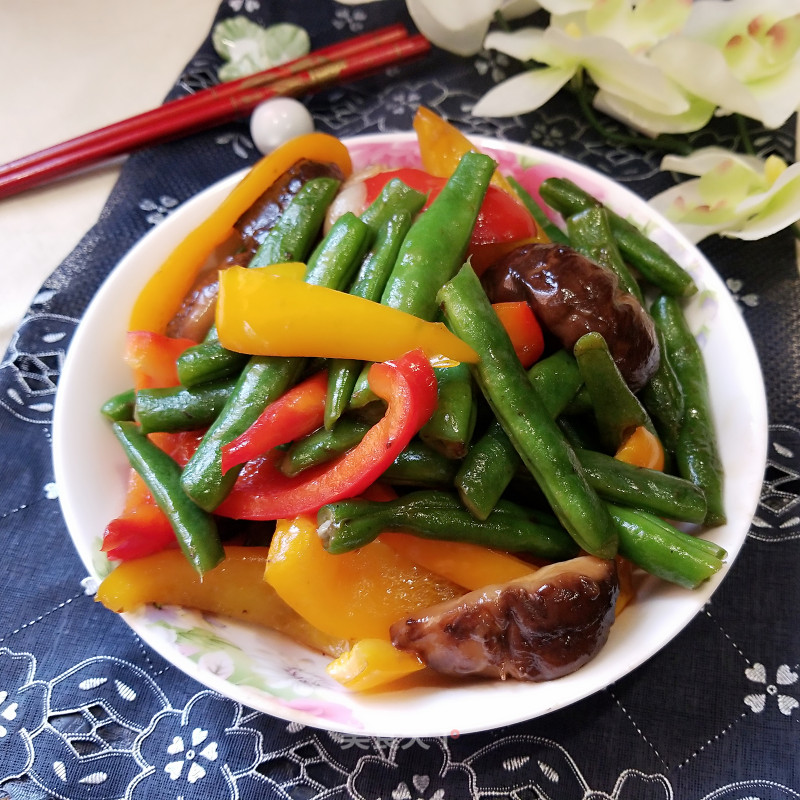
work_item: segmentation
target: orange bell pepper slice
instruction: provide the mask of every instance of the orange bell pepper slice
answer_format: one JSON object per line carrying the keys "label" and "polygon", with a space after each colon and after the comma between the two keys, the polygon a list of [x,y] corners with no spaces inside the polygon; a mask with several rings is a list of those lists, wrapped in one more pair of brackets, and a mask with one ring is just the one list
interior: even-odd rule
{"label": "orange bell pepper slice", "polygon": [[162,388],[178,386],[180,382],[177,372],[177,358],[188,348],[197,343],[187,338],[171,338],[164,335],[144,330],[128,331],[126,335],[125,351],[123,356],[124,362],[132,369],[134,386],[136,390],[147,388]]}
{"label": "orange bell pepper slice", "polygon": [[542,329],[529,305],[526,301],[513,301],[509,302],[497,303],[492,305],[501,323],[511,339],[515,351],[523,366],[527,369],[539,359],[544,352],[545,344]]}
{"label": "orange bell pepper slice", "polygon": [[[447,178],[452,174],[464,153],[478,150],[469,139],[454,126],[426,107],[419,105],[413,121],[413,126],[417,136],[423,168],[432,175]],[[496,169],[491,182],[497,187],[516,199],[516,194],[500,172]]]}
{"label": "orange bell pepper slice", "polygon": [[622,461],[636,466],[663,471],[665,464],[665,456],[662,444],[658,438],[644,426],[637,426],[633,431],[622,443],[617,450],[614,457]]}
{"label": "orange bell pepper slice", "polygon": [[299,160],[304,158],[337,165],[347,178],[353,170],[347,147],[336,138],[327,134],[316,132],[297,137],[283,144],[257,162],[212,214],[208,217],[181,241],[147,282],[134,303],[129,323],[130,330],[147,330],[163,333],[204,265],[209,255],[231,235],[238,219],[275,180]]}

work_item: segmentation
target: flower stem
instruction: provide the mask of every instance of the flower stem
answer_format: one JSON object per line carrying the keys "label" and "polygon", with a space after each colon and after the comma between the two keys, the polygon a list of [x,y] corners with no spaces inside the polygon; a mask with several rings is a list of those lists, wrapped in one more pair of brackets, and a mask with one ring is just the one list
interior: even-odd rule
{"label": "flower stem", "polygon": [[591,92],[582,76],[579,72],[571,81],[570,86],[576,94],[581,111],[591,127],[607,141],[616,144],[631,145],[646,151],[659,151],[687,155],[691,153],[692,149],[688,142],[663,134],[653,138],[631,134],[620,133],[609,128],[602,123],[595,113],[591,103]]}
{"label": "flower stem", "polygon": [[511,27],[505,17],[499,9],[494,14],[494,19],[493,17],[495,23],[501,31],[507,32],[511,32]]}
{"label": "flower stem", "polygon": [[735,114],[738,132],[740,137],[742,150],[749,155],[755,155],[756,153],[750,134],[747,127],[747,118],[741,114]]}

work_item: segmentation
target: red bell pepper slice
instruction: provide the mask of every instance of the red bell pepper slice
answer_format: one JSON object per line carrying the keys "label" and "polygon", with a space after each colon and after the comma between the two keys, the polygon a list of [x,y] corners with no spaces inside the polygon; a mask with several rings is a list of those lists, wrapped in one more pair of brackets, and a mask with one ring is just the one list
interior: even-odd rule
{"label": "red bell pepper slice", "polygon": [[512,342],[515,351],[523,366],[527,369],[540,358],[544,351],[545,345],[543,333],[540,325],[529,305],[526,301],[511,301],[493,304],[492,306]]}
{"label": "red bell pepper slice", "polygon": [[421,350],[414,350],[395,360],[374,364],[370,367],[369,380],[372,391],[387,402],[387,409],[383,418],[370,429],[360,443],[333,462],[310,468],[295,476],[287,476],[279,471],[281,452],[274,450],[246,465],[229,494],[215,512],[222,516],[242,519],[265,520],[288,518],[314,512],[324,504],[358,495],[378,479],[433,413],[437,402],[437,383],[432,367]]}
{"label": "red bell pepper slice", "polygon": [[130,469],[129,477],[124,509],[120,515],[108,523],[104,532],[101,550],[112,560],[123,561],[144,556],[177,545],[176,537],[168,519],[157,505],[145,483],[135,471]]}
{"label": "red bell pepper slice", "polygon": [[[482,262],[480,254],[484,247],[502,242],[513,242],[521,240],[540,240],[541,234],[534,219],[519,201],[495,185],[489,185],[475,224],[467,254],[474,261]],[[401,168],[378,173],[365,179],[366,190],[366,204],[369,205],[378,195],[385,184],[393,178],[398,178],[411,187],[429,195],[425,207],[429,206],[448,179],[433,176],[423,170],[412,168]]]}
{"label": "red bell pepper slice", "polygon": [[165,388],[179,385],[176,362],[179,355],[197,342],[187,338],[174,338],[149,331],[129,331],[126,336],[124,361],[133,371],[134,389],[151,388]]}
{"label": "red bell pepper slice", "polygon": [[178,545],[173,528],[165,515],[156,505],[143,504],[138,507],[122,514],[109,522],[103,534],[102,551],[112,560],[125,561],[150,555]]}
{"label": "red bell pepper slice", "polygon": [[238,465],[257,457],[277,446],[293,441],[314,431],[323,425],[327,390],[327,371],[323,370],[291,388],[278,399],[266,407],[259,417],[245,432],[222,448],[221,468],[223,473]]}

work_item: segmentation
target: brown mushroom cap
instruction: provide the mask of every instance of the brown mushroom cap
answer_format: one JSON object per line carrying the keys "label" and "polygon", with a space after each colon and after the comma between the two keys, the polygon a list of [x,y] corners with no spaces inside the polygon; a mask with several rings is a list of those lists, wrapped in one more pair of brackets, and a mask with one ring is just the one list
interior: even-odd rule
{"label": "brown mushroom cap", "polygon": [[414,654],[432,669],[447,675],[542,681],[560,677],[576,670],[592,659],[605,643],[615,616],[615,605],[619,589],[615,561],[582,556],[567,561],[555,563],[508,583],[486,587],[432,607],[418,617],[399,621],[391,625],[390,634],[394,647]]}
{"label": "brown mushroom cap", "polygon": [[637,299],[620,288],[617,276],[610,270],[597,264],[568,246],[554,243],[535,243],[521,246],[499,259],[482,275],[482,282],[491,303],[526,300],[540,323],[570,351],[580,337],[593,330],[602,334],[621,373],[633,391],[640,389],[658,367],[660,354],[653,321]]}

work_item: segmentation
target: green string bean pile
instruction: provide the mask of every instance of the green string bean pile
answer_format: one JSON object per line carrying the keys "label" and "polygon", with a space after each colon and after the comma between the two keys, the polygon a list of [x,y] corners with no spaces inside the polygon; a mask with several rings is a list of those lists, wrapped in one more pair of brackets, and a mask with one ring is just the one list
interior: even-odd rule
{"label": "green string bean pile", "polygon": [[[424,214],[425,196],[394,179],[362,215],[346,214],[323,236],[323,220],[340,186],[335,179],[308,180],[252,258],[251,269],[286,261],[307,262],[306,282],[353,294],[446,325],[480,355],[477,364],[436,366],[439,402],[435,414],[382,477],[399,491],[398,500],[383,502],[353,498],[324,504],[318,513],[319,535],[331,554],[361,548],[385,530],[449,541],[465,541],[554,560],[569,559],[581,551],[606,559],[620,554],[644,570],[679,585],[695,588],[720,569],[726,555],[721,548],[675,525],[712,526],[724,523],[723,480],[702,355],[687,325],[681,304],[697,290],[690,275],[642,232],[569,181],[553,177],[541,184],[541,197],[566,220],[562,229],[555,226],[519,184],[512,182],[523,202],[554,241],[564,242],[616,274],[621,286],[639,300],[648,297],[661,353],[660,366],[644,388],[634,394],[622,378],[600,333],[586,334],[571,351],[555,346],[525,371],[476,274],[465,257],[475,222],[496,164],[490,157],[471,151]],[[324,367],[329,371],[324,425],[281,449],[280,470],[290,477],[332,461],[359,444],[384,409],[365,383],[368,365],[356,360],[248,356],[223,349],[213,327],[205,341],[185,352],[178,362],[179,387],[124,392],[102,406],[130,461],[172,523],[185,554],[201,574],[224,558],[215,511],[236,481],[239,469],[221,472],[221,448],[245,431],[268,405],[305,376]],[[639,425],[657,435],[665,451],[668,472],[632,466],[612,457],[622,434]],[[183,469],[148,439],[145,433],[206,430],[198,449]]]}

